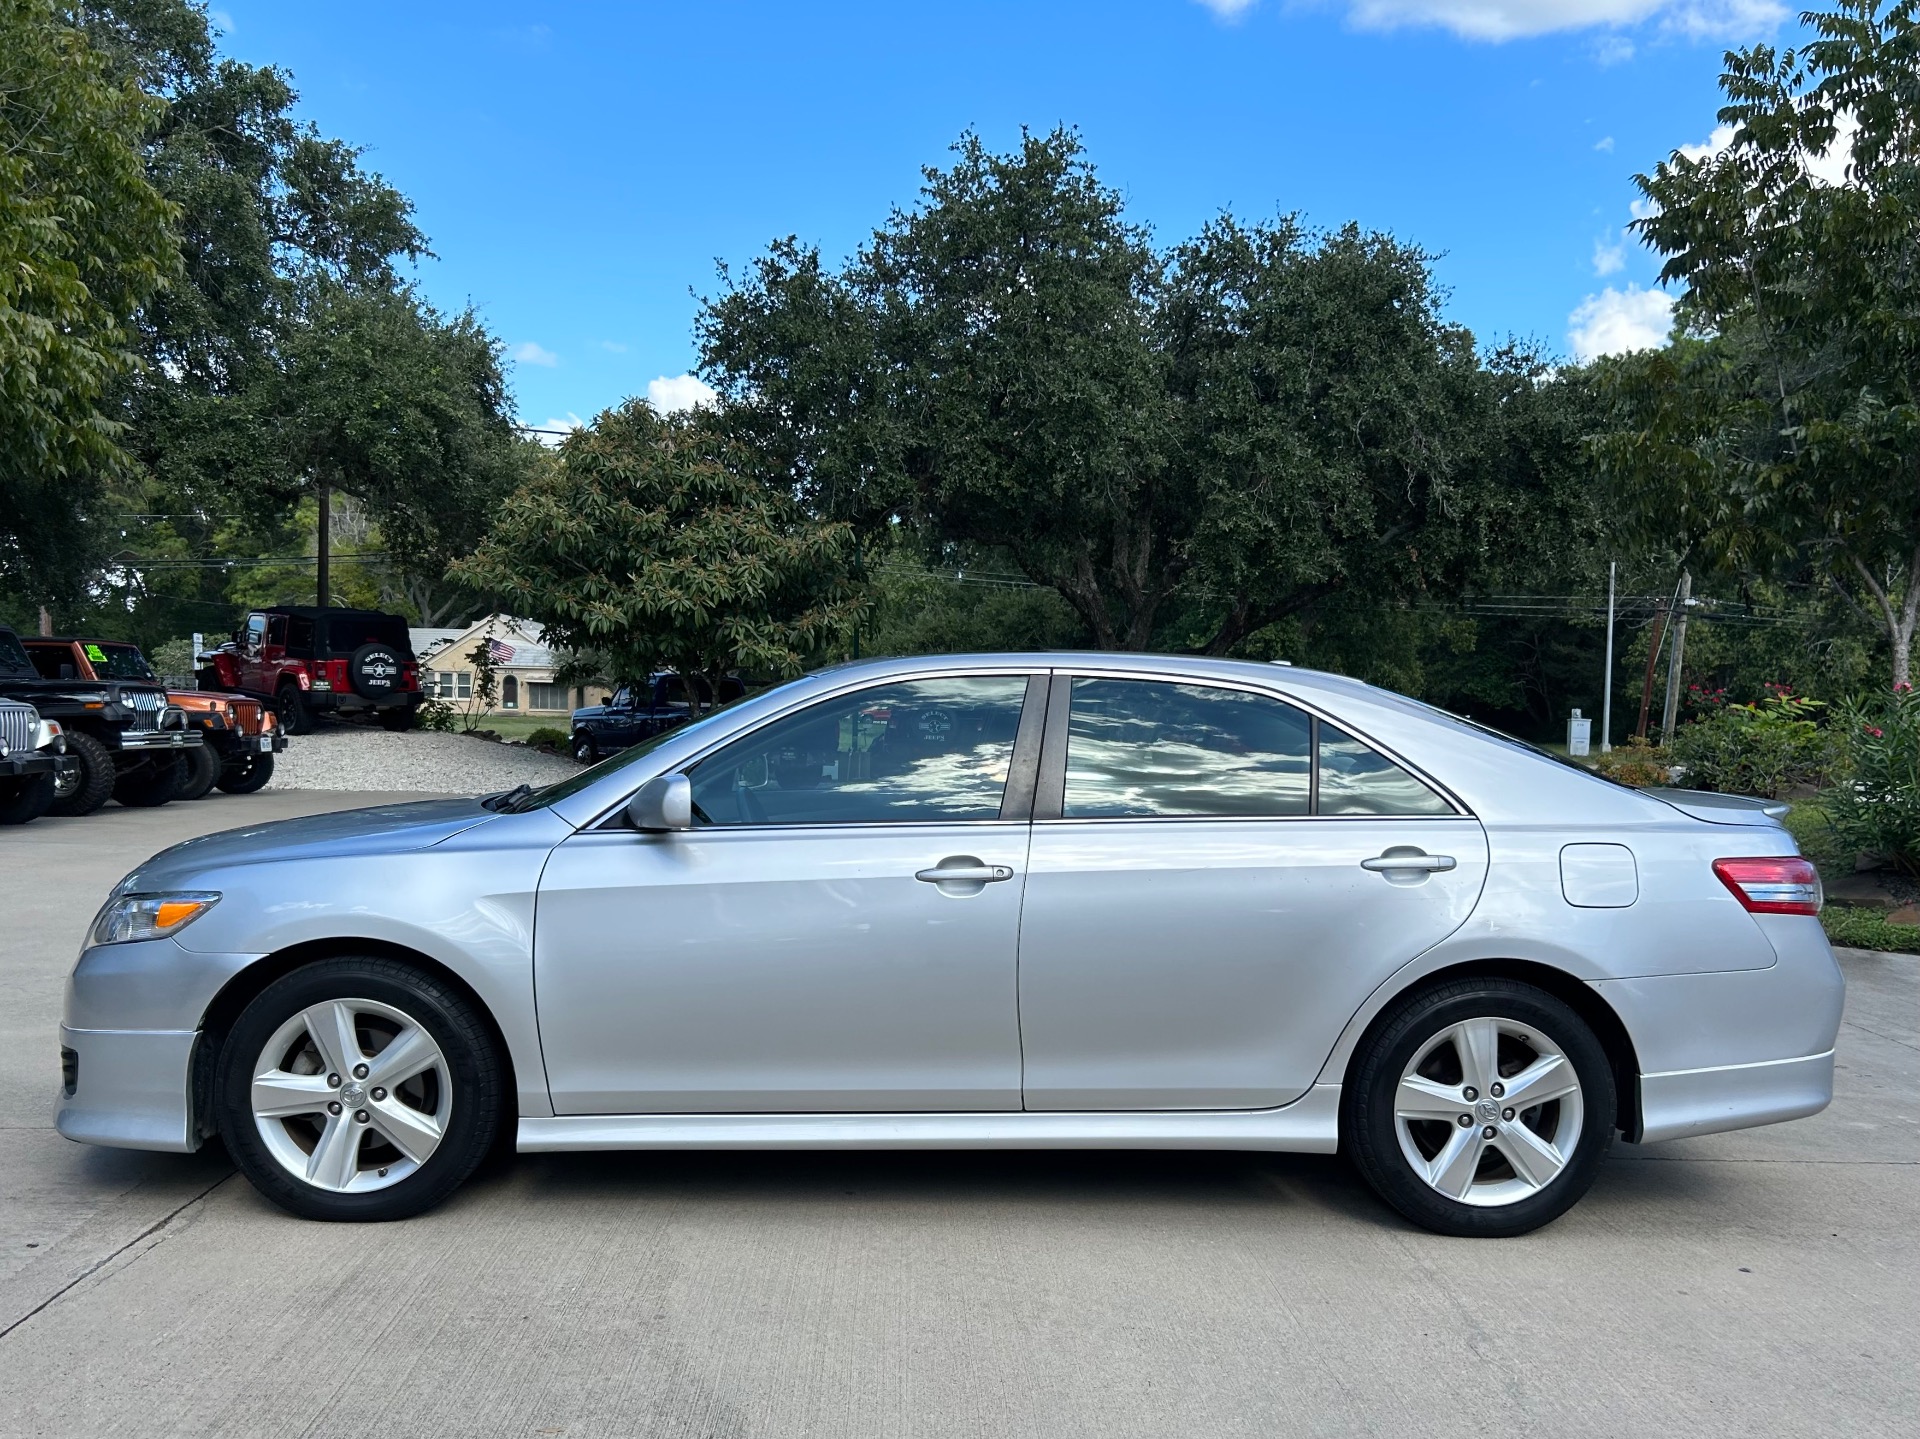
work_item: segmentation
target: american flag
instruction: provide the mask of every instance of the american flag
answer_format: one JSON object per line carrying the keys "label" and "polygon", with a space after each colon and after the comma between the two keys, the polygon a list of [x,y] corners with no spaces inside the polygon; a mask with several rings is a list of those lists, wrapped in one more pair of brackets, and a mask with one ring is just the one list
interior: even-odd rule
{"label": "american flag", "polygon": [[497,639],[489,637],[487,644],[489,657],[493,662],[503,664],[512,662],[516,652],[515,648]]}

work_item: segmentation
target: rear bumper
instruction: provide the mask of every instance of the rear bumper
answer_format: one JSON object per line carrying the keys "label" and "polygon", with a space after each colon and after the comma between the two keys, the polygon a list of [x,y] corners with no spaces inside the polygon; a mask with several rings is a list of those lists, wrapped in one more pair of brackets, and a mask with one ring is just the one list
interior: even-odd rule
{"label": "rear bumper", "polygon": [[1809,1116],[1827,1108],[1833,1093],[1834,1052],[1789,1059],[1705,1069],[1643,1074],[1640,1079],[1641,1129],[1636,1141],[1647,1143],[1735,1130]]}
{"label": "rear bumper", "polygon": [[324,712],[352,713],[381,712],[412,707],[421,703],[424,697],[420,691],[397,691],[374,700],[351,691],[306,691],[303,696],[310,710]]}
{"label": "rear bumper", "polygon": [[114,1147],[169,1152],[191,1152],[199,1147],[191,1123],[190,1075],[198,1031],[146,1031],[73,1029],[63,1025],[60,1030],[61,1048],[72,1051],[73,1093],[61,1087],[56,1112],[56,1128],[68,1140]]}

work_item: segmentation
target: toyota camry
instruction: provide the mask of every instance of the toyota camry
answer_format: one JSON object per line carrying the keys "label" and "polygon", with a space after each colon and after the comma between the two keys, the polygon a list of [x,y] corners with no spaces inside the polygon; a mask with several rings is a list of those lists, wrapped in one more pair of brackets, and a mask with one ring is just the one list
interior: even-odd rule
{"label": "toyota camry", "polygon": [[1347,678],[1275,665],[1170,657],[1065,654],[911,658],[832,668],[707,714],[542,790],[391,806],[253,826],[177,844],[126,876],[95,920],[66,991],[58,1129],[79,1142],[186,1153],[217,1135],[253,1185],[289,1212],[317,1219],[380,1220],[415,1214],[451,1193],[498,1142],[521,1150],[1078,1147],[1343,1152],[1384,1200],[1416,1223],[1454,1235],[1517,1235],[1558,1217],[1587,1190],[1615,1137],[1643,1145],[1811,1115],[1828,1104],[1844,985],[1819,923],[1820,881],[1768,804],[1717,795],[1628,789],[1441,711]]}

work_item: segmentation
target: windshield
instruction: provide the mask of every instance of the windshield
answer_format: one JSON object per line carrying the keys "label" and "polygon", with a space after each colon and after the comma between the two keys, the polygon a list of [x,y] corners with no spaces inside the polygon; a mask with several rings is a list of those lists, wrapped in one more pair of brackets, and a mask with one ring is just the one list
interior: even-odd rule
{"label": "windshield", "polygon": [[0,673],[35,676],[37,673],[24,648],[13,632],[0,632]]}
{"label": "windshield", "polygon": [[153,680],[155,676],[139,649],[132,644],[120,643],[101,644],[86,642],[82,646],[98,678],[118,680]]}
{"label": "windshield", "polygon": [[641,759],[664,744],[710,724],[732,706],[724,706],[710,711],[698,720],[666,730],[623,750],[567,779],[527,794],[501,807],[504,813],[517,813],[549,806],[578,792]]}

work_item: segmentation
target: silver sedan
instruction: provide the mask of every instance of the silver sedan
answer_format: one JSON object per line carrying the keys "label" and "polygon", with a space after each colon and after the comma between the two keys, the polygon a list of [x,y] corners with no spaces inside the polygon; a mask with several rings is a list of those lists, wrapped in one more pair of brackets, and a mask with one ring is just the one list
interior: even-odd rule
{"label": "silver sedan", "polygon": [[288,1211],[319,1219],[391,1219],[438,1203],[509,1133],[519,1149],[1128,1147],[1346,1152],[1385,1201],[1421,1225],[1460,1236],[1520,1234],[1558,1217],[1589,1187],[1615,1133],[1642,1144],[1807,1116],[1828,1104],[1844,986],[1819,923],[1820,880],[1769,806],[1712,795],[1633,792],[1416,702],[1345,678],[1279,666],[1185,658],[1063,654],[896,659],[827,670],[721,710],[540,791],[370,809],[230,831],[174,846],[126,876],[99,915],[67,989],[58,1127],[81,1142],[187,1153],[217,1133],[253,1184]]}

